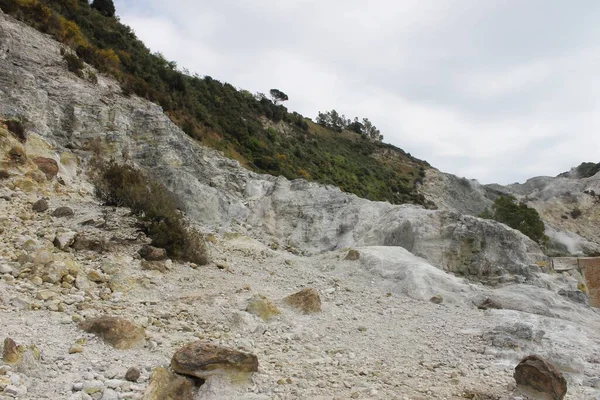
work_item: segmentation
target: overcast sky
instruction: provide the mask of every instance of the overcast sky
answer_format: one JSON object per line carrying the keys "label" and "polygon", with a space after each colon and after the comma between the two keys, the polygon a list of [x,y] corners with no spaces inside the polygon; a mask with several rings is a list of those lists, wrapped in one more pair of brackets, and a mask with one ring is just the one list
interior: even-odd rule
{"label": "overcast sky", "polygon": [[317,112],[334,108],[348,117],[367,117],[381,130],[385,141],[400,147],[443,171],[489,183],[511,183],[539,175],[556,175],[584,161],[600,162],[600,2],[595,0],[399,0],[230,0],[208,1],[186,0],[115,0],[117,13],[153,51],[159,51],[182,67],[250,91],[267,93],[273,87],[289,94],[288,109],[315,119]]}

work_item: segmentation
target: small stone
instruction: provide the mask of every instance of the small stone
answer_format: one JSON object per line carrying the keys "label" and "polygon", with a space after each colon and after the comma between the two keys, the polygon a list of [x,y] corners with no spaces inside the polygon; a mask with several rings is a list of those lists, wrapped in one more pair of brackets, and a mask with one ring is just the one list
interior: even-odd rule
{"label": "small stone", "polygon": [[320,298],[318,293],[315,289],[307,288],[300,291],[285,298],[284,301],[289,305],[301,311],[305,314],[315,313],[321,311],[321,303]]}
{"label": "small stone", "polygon": [[69,348],[69,354],[74,354],[81,353],[85,350],[84,349],[83,345],[79,344],[75,344]]}
{"label": "small stone", "polygon": [[349,250],[345,258],[345,260],[355,261],[359,259],[360,258],[360,254],[359,251],[352,249],[350,250]]}
{"label": "small stone", "polygon": [[439,304],[443,303],[443,299],[441,295],[438,294],[434,296],[430,299],[431,302],[435,304]]}
{"label": "small stone", "polygon": [[125,375],[125,379],[128,381],[132,382],[136,382],[140,377],[141,374],[138,368],[134,367],[132,367],[128,369]]}
{"label": "small stone", "polygon": [[32,209],[34,211],[40,213],[38,212],[43,212],[47,210],[49,207],[47,200],[43,199],[41,199],[39,200],[33,204]]}
{"label": "small stone", "polygon": [[52,212],[52,216],[57,217],[70,217],[74,215],[74,211],[70,208],[68,207],[59,207]]}
{"label": "small stone", "polygon": [[140,256],[147,261],[162,261],[167,259],[167,253],[165,249],[152,246],[148,245],[144,245],[139,251]]}
{"label": "small stone", "polygon": [[13,272],[13,268],[7,265],[3,264],[1,264],[0,267],[0,274],[12,274]]}
{"label": "small stone", "polygon": [[267,298],[261,295],[254,295],[250,300],[246,310],[248,312],[259,317],[265,321],[269,320],[275,316],[280,314],[280,312],[276,306]]}
{"label": "small stone", "polygon": [[16,342],[12,339],[7,337],[4,341],[3,352],[3,356],[2,358],[5,363],[10,364],[18,364],[22,359],[24,351],[24,347],[16,344]]}
{"label": "small stone", "polygon": [[36,253],[33,260],[34,264],[39,266],[41,265],[45,265],[51,262],[53,259],[52,255],[48,250],[44,249],[39,249]]}
{"label": "small stone", "polygon": [[77,232],[71,231],[67,231],[63,232],[57,232],[53,242],[54,246],[61,250],[65,250],[75,242],[77,236]]}
{"label": "small stone", "polygon": [[96,270],[90,270],[87,274],[88,279],[93,282],[97,283],[101,283],[107,281],[107,279],[105,275],[100,271]]}
{"label": "small stone", "polygon": [[88,394],[92,394],[101,392],[105,389],[103,382],[95,380],[91,381],[85,381],[83,384],[83,391]]}

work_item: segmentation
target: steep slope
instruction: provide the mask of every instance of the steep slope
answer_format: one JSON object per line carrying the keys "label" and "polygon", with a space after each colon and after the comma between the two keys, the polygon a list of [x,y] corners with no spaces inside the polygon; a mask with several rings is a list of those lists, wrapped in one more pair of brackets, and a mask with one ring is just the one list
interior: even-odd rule
{"label": "steep slope", "polygon": [[217,152],[203,147],[176,127],[162,112],[160,107],[134,96],[124,97],[115,81],[100,75],[96,85],[67,71],[57,43],[3,15],[0,36],[3,56],[0,62],[0,118],[26,121],[27,132],[36,132],[57,146],[71,149],[85,161],[92,150],[104,157],[131,161],[147,170],[179,196],[191,218],[210,230],[238,229],[251,232],[266,241],[277,241],[280,245],[316,252],[356,245],[382,245],[401,246],[427,259],[439,268],[483,279],[495,280],[508,273],[525,275],[529,266],[545,259],[538,246],[520,233],[496,223],[450,212],[429,211],[413,206],[398,206],[380,202],[372,202],[344,193],[340,189],[300,180],[290,181],[284,178],[257,174],[242,168],[238,162],[225,158]]}
{"label": "steep slope", "polygon": [[168,116],[191,137],[211,147],[224,151],[226,155],[239,161],[246,167],[258,172],[284,176],[289,179],[302,178],[339,187],[343,190],[372,200],[387,201],[395,204],[410,203],[422,204],[424,200],[416,191],[415,185],[427,163],[417,159],[391,145],[368,139],[366,132],[359,134],[350,130],[338,131],[314,124],[309,120],[260,94],[255,95],[209,77],[181,73],[174,62],[169,62],[159,54],[152,54],[127,26],[121,24],[117,18],[107,16],[95,10],[86,2],[36,0],[32,1],[0,0],[0,8],[62,42],[65,46],[62,52],[70,70],[91,82],[97,82],[97,73],[83,68],[83,60],[116,79],[125,94],[134,94],[160,105]]}

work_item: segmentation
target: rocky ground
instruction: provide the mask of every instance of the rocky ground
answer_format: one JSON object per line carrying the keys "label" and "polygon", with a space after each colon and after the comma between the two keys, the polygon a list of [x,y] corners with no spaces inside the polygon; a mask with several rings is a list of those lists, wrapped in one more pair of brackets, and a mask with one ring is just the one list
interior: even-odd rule
{"label": "rocky ground", "polygon": [[[600,357],[597,313],[585,306],[557,297],[553,285],[577,283],[577,278],[546,275],[536,285],[512,285],[492,289],[450,276],[398,247],[362,247],[348,257],[348,248],[310,256],[299,256],[285,250],[276,250],[239,232],[207,235],[212,263],[204,266],[166,261],[147,263],[137,253],[148,240],[138,233],[127,209],[100,206],[83,174],[73,173],[67,180],[40,172],[44,169],[28,161],[9,170],[9,177],[0,180],[0,327],[0,333],[24,348],[19,362],[0,365],[0,398],[43,399],[124,399],[151,398],[151,373],[159,367],[169,368],[172,355],[184,345],[198,340],[257,355],[259,368],[248,383],[203,385],[195,398],[232,399],[519,399],[512,373],[521,356],[534,352],[548,357],[566,374],[569,385],[568,399],[600,399]],[[145,329],[144,335],[130,348],[119,350],[95,335],[81,330],[81,322],[100,316],[121,317]],[[321,311],[305,315],[282,300],[305,288],[314,288],[321,299]],[[493,296],[505,304],[485,310],[473,306],[473,298]],[[511,306],[511,299],[519,303],[519,290],[531,298],[530,306]],[[126,372],[133,367],[141,371],[138,379],[126,380]]]}
{"label": "rocky ground", "polygon": [[[463,180],[449,178],[432,185],[447,201],[449,212],[371,202],[310,182],[253,174],[215,151],[201,147],[181,131],[156,106],[133,96],[124,97],[116,81],[100,74],[95,84],[68,72],[58,43],[0,13],[0,119],[22,122],[22,137],[0,125],[0,340],[4,360],[0,363],[0,398],[41,399],[414,399],[525,399],[514,386],[513,371],[523,357],[536,352],[555,365],[567,376],[567,400],[600,399],[600,322],[597,311],[587,306],[578,272],[557,274],[543,267],[546,257],[532,240],[500,224],[460,214],[454,196],[468,190]],[[211,262],[204,266],[153,259],[154,250],[142,257],[139,252],[150,241],[136,229],[136,221],[125,208],[102,207],[94,197],[86,166],[92,151],[132,163],[172,190],[184,205],[188,216],[206,235]],[[186,357],[200,347],[219,361],[191,366]],[[305,288],[318,295],[299,310],[294,295]],[[480,197],[476,192],[463,206],[465,214],[476,211]],[[183,377],[190,373],[207,380],[203,383]],[[462,185],[460,190],[444,190],[445,186]]]}

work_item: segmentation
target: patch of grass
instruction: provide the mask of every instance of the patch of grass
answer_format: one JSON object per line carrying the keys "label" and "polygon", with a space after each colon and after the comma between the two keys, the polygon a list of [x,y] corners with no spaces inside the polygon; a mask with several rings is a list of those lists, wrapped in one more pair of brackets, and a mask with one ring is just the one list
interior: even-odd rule
{"label": "patch of grass", "polygon": [[92,178],[96,187],[96,195],[107,205],[128,207],[140,218],[142,227],[145,233],[151,238],[153,246],[164,248],[171,258],[193,262],[200,265],[207,264],[207,259],[205,241],[201,234],[186,223],[179,209],[181,208],[178,199],[163,185],[151,179],[141,171],[130,166],[110,162],[108,163],[99,163],[95,174]]}

